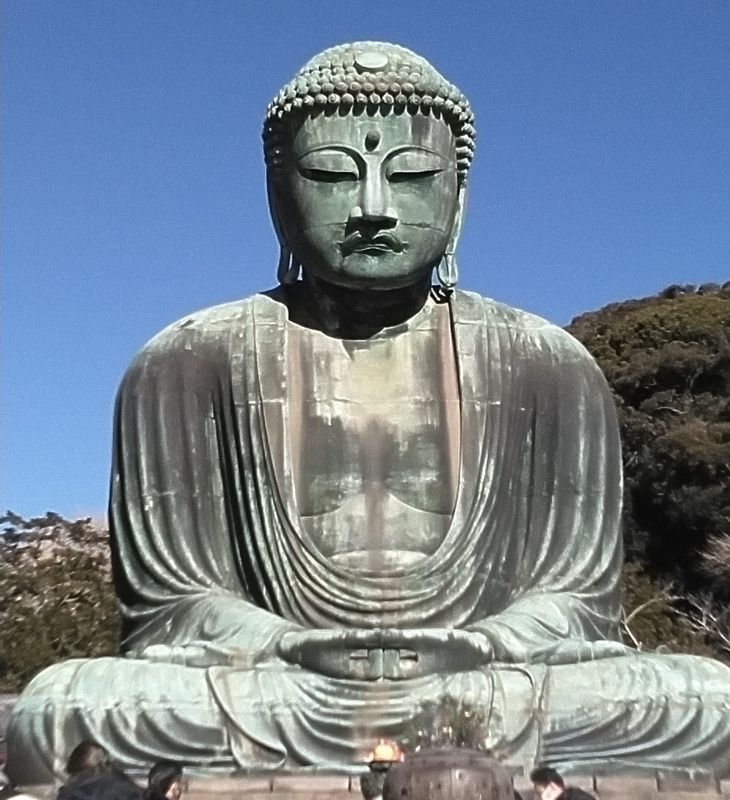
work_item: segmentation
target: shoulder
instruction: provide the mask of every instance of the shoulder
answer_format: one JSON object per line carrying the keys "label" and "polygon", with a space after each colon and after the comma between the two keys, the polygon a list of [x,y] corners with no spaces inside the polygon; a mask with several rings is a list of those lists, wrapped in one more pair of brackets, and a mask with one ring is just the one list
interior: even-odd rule
{"label": "shoulder", "polygon": [[60,788],[56,800],[141,800],[143,790],[122,773],[112,772],[107,774],[93,775],[81,780],[71,781]]}
{"label": "shoulder", "polygon": [[276,319],[282,312],[283,307],[275,292],[267,292],[236,301],[210,307],[189,314],[167,326],[146,343],[136,355],[125,374],[125,384],[143,375],[147,377],[182,372],[189,374],[225,366],[229,362],[232,351],[239,350],[251,339],[257,322]]}
{"label": "shoulder", "polygon": [[576,787],[569,786],[563,791],[562,797],[565,800],[596,800],[590,793]]}
{"label": "shoulder", "polygon": [[453,295],[457,321],[468,320],[467,324],[477,322],[496,334],[502,333],[512,341],[535,353],[540,353],[560,362],[582,362],[597,368],[594,359],[580,342],[560,327],[537,315],[480,295],[472,292],[458,291]]}
{"label": "shoulder", "polygon": [[167,351],[185,347],[192,342],[201,343],[219,344],[232,334],[244,334],[251,325],[256,314],[265,314],[276,301],[270,293],[262,293],[243,299],[198,310],[183,317],[168,325],[147,342],[141,352],[161,350]]}

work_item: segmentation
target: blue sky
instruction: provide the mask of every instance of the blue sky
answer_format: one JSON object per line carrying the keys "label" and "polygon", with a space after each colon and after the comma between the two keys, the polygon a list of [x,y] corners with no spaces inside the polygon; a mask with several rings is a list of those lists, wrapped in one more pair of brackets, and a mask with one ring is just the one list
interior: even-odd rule
{"label": "blue sky", "polygon": [[395,41],[424,55],[468,96],[477,117],[478,147],[470,182],[467,221],[458,253],[463,286],[566,324],[575,315],[621,299],[649,295],[672,283],[724,282],[730,275],[730,2],[675,0],[420,2],[370,0],[366,3],[198,0],[7,0],[3,5],[4,101],[1,507],[32,516],[52,509],[70,516],[102,514],[106,504],[113,402],[118,382],[132,356],[157,330],[194,309],[248,295],[273,284],[277,250],[266,207],[260,140],[262,113],[272,96],[311,55],[333,44],[365,38]]}

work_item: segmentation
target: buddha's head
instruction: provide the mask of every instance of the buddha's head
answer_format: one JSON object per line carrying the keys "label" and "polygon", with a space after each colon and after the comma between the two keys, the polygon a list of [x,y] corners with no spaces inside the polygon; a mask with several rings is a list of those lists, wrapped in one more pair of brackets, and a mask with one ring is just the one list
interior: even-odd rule
{"label": "buddha's head", "polygon": [[361,42],[331,48],[313,58],[279,94],[269,107],[263,133],[270,207],[282,250],[279,278],[283,283],[295,279],[301,265],[310,276],[346,288],[386,289],[401,288],[427,280],[438,265],[440,282],[448,287],[456,282],[453,253],[461,221],[466,180],[474,149],[473,116],[465,97],[424,59],[404,48],[387,43]]}

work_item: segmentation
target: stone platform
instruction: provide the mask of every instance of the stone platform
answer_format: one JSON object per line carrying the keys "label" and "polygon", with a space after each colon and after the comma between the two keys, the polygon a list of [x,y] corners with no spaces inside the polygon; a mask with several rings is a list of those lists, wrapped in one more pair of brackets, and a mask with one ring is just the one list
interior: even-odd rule
{"label": "stone platform", "polygon": [[[188,791],[183,800],[274,800],[361,800],[358,776],[315,774],[279,774],[211,779],[190,778],[188,782]],[[730,780],[700,779],[657,772],[643,775],[566,775],[566,785],[579,787],[591,793],[599,800],[730,800]],[[23,791],[41,800],[53,800],[57,789],[48,785],[29,787],[23,787]],[[536,800],[527,776],[515,775],[514,786],[524,800]]]}

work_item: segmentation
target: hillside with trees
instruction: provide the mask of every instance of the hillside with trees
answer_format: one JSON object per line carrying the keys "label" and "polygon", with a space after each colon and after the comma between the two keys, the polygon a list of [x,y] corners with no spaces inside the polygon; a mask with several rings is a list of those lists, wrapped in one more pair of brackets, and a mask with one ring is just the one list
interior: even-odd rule
{"label": "hillside with trees", "polygon": [[709,589],[728,600],[730,596],[730,287],[705,286],[695,291],[693,287],[670,287],[659,296],[616,304],[576,318],[567,329],[595,356],[614,392],[620,419],[625,477],[624,536],[627,559],[639,563],[649,574],[676,582],[684,591],[695,592]]}
{"label": "hillside with trees", "polygon": [[[627,643],[640,648],[699,653],[730,660],[730,283],[722,285],[674,286],[654,297],[617,303],[576,318],[568,328],[599,361],[615,396],[621,425],[625,478],[623,529],[627,562],[624,572],[624,635]],[[92,657],[119,652],[119,617],[113,592],[107,534],[103,526],[87,520],[67,521],[53,513],[28,521],[8,512],[0,521],[4,528],[0,544],[0,691],[18,691],[41,667],[71,657]]]}
{"label": "hillside with trees", "polygon": [[624,577],[626,617],[638,608],[642,611],[631,619],[624,632],[632,644],[632,635],[646,644],[703,653],[708,647],[715,656],[730,660],[730,378],[730,285],[670,286],[657,296],[614,304],[576,318],[567,328],[596,357],[614,393],[620,421],[625,479],[623,529],[627,566]]}

